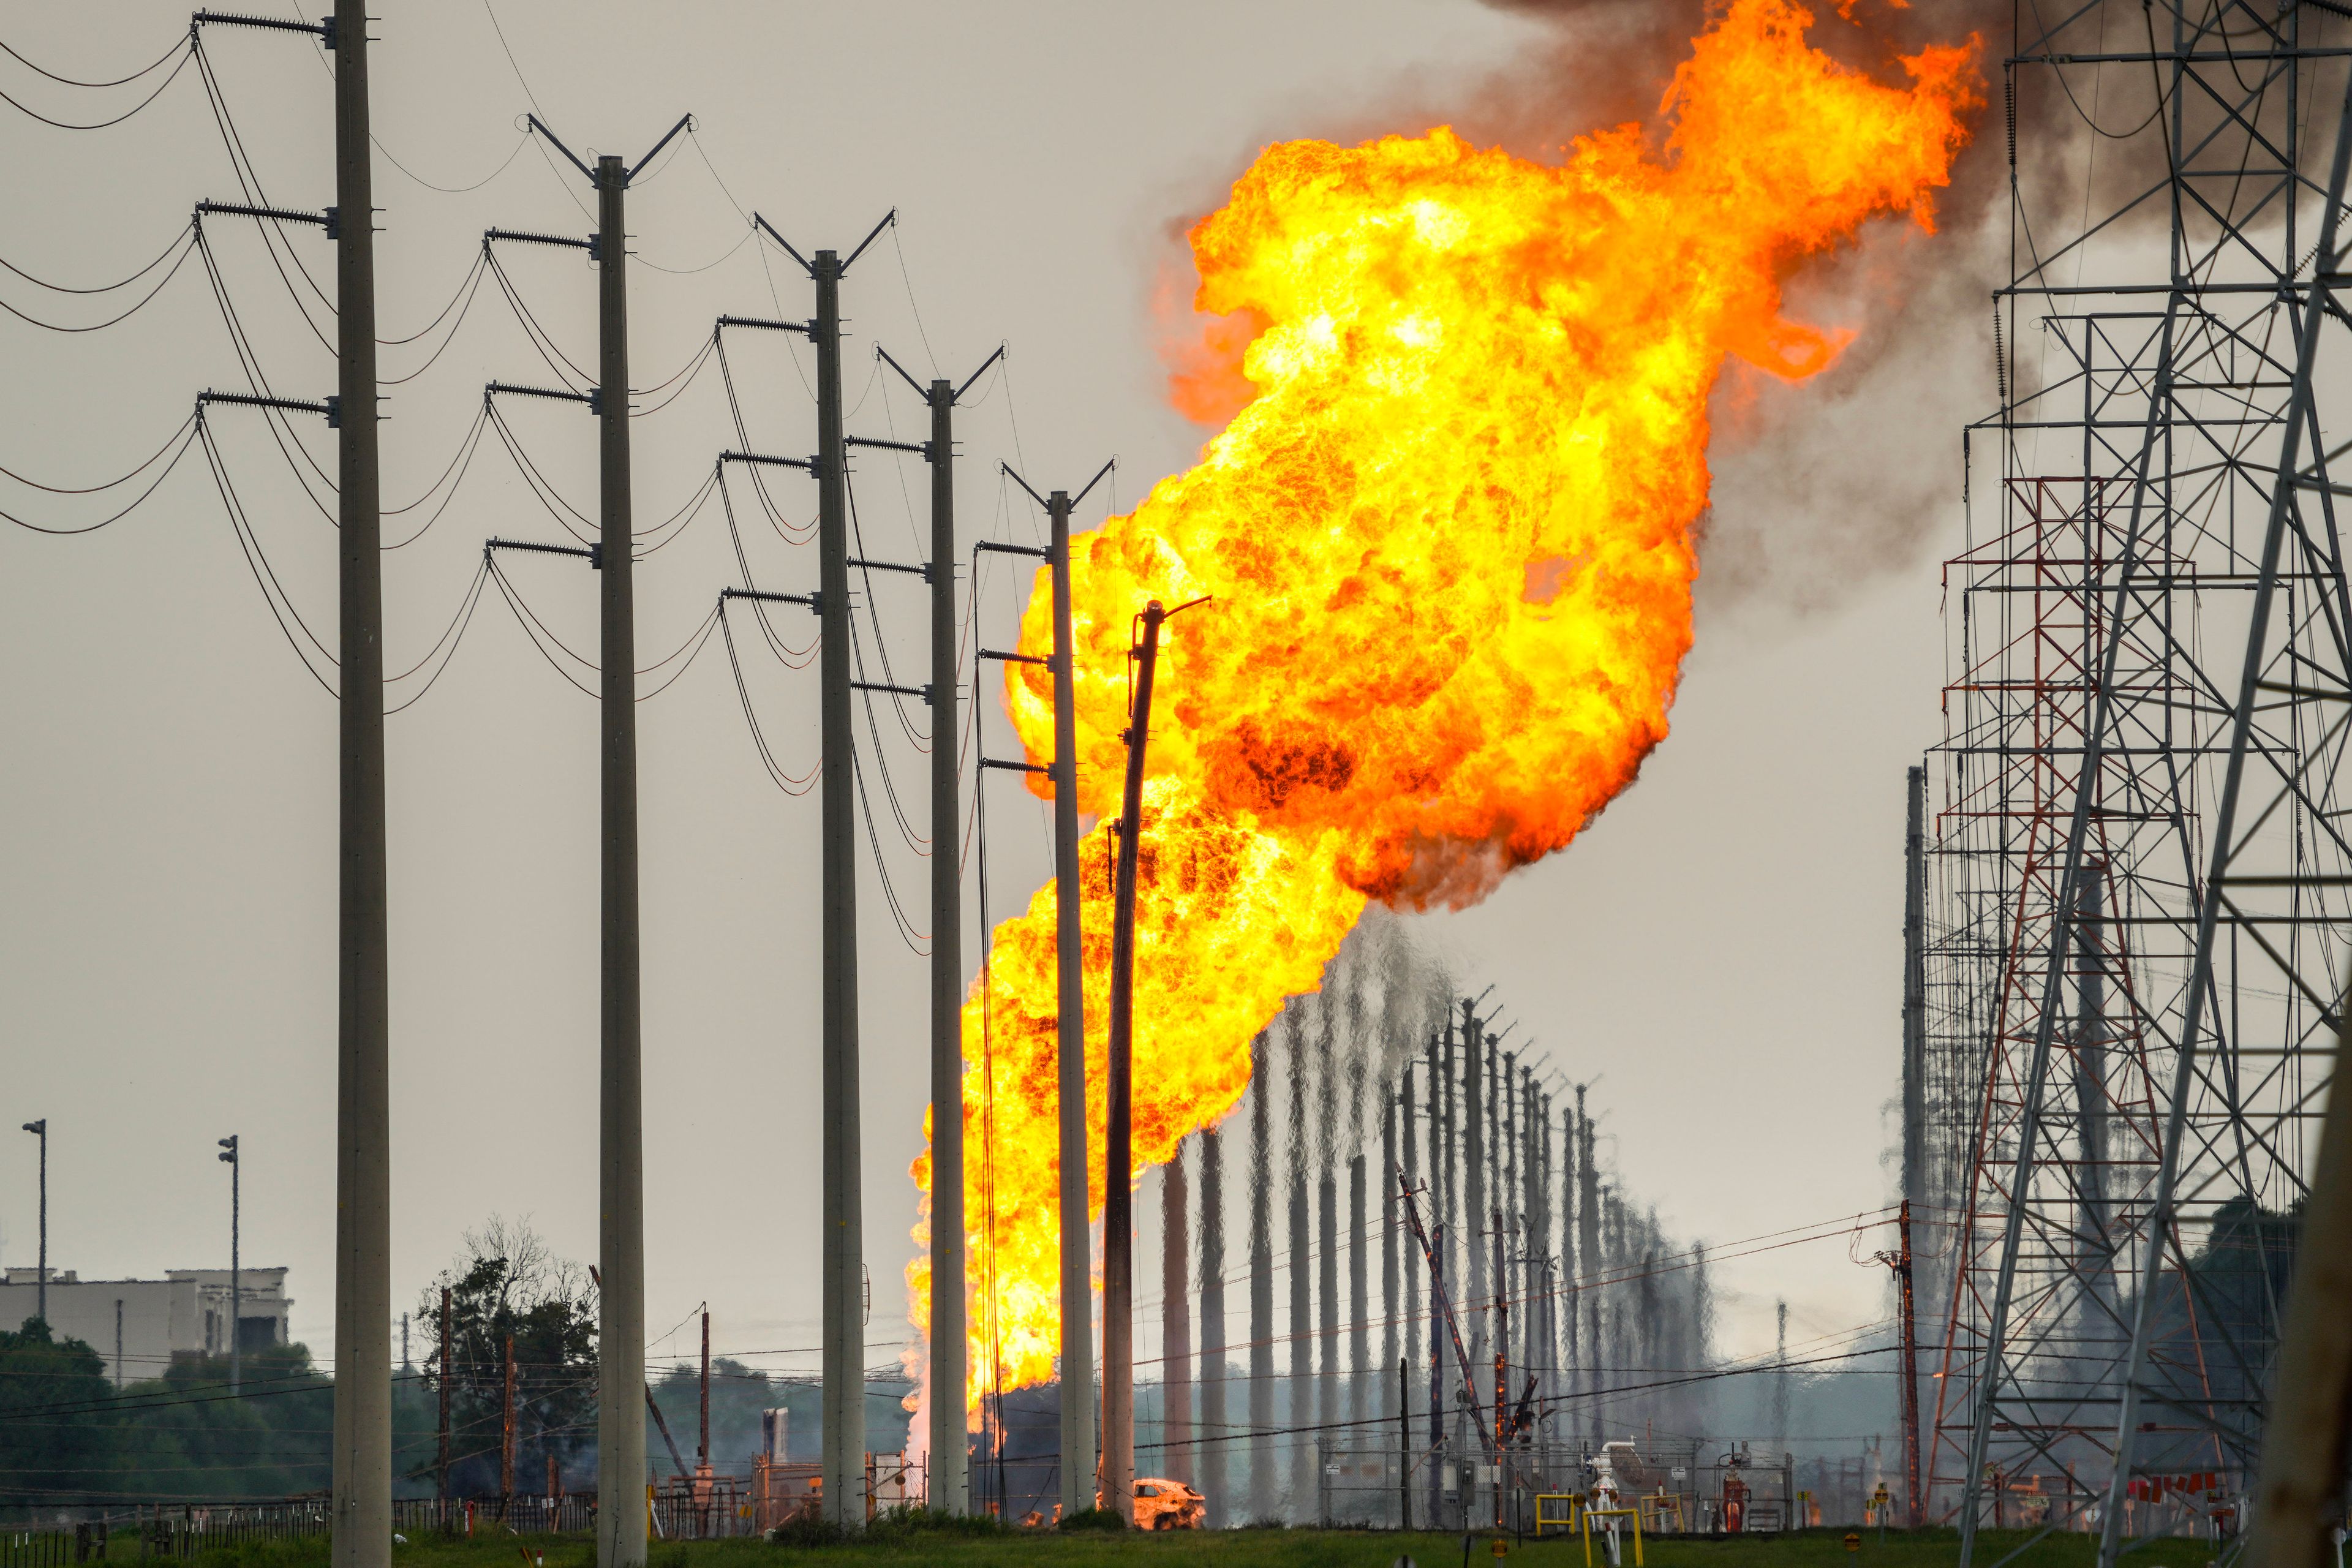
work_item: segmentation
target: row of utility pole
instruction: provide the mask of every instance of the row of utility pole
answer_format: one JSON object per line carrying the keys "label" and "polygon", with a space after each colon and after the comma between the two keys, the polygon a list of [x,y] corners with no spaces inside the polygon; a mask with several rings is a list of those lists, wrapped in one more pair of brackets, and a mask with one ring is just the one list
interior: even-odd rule
{"label": "row of utility pole", "polygon": [[[1309,1105],[1329,1111],[1345,1093],[1327,1060],[1318,1083],[1304,1026],[1291,1020],[1287,1074],[1277,1072],[1278,1026],[1255,1043],[1248,1123],[1247,1336],[1236,1342],[1227,1322],[1223,1132],[1210,1129],[1196,1138],[1197,1182],[1174,1162],[1163,1185],[1163,1467],[1171,1478],[1204,1484],[1213,1522],[1276,1515],[1280,1493],[1315,1495],[1312,1449],[1276,1436],[1275,1344],[1289,1342],[1290,1425],[1337,1428],[1403,1414],[1407,1405],[1379,1369],[1407,1362],[1429,1371],[1429,1442],[1443,1445],[1458,1418],[1492,1439],[1495,1422],[1526,1405],[1538,1433],[1554,1433],[1575,1387],[1567,1368],[1586,1361],[1605,1332],[1597,1293],[1567,1289],[1615,1257],[1619,1205],[1599,1179],[1594,1127],[1580,1084],[1563,1105],[1467,999],[1377,1096],[1377,1122],[1346,1151],[1328,1121],[1318,1142],[1304,1117]],[[1274,1277],[1277,1211],[1286,1206],[1291,1258],[1287,1324],[1278,1324]],[[1288,1169],[1278,1172],[1271,1125],[1277,1079],[1287,1077]],[[1246,1412],[1228,1398],[1224,1358],[1247,1345]],[[1490,1381],[1507,1363],[1538,1383],[1497,1403]],[[1427,1224],[1419,1243],[1405,1240],[1401,1180]],[[1194,1417],[1210,1437],[1244,1426],[1257,1436],[1242,1445],[1196,1441]],[[1378,1302],[1374,1302],[1371,1234],[1379,1229]],[[1198,1276],[1188,1237],[1198,1214]],[[1106,1301],[1118,1280],[1106,1266]]]}
{"label": "row of utility pole", "polygon": [[[863,250],[802,254],[762,217],[755,226],[801,263],[814,285],[814,315],[803,322],[724,317],[719,324],[797,331],[812,342],[817,363],[817,451],[804,458],[730,451],[719,459],[801,468],[819,490],[819,583],[805,595],[730,587],[721,597],[805,605],[821,623],[824,1493],[828,1516],[845,1526],[863,1523],[865,1291],[860,1157],[853,693],[862,687],[925,699],[933,709],[931,1065],[935,1185],[930,1439],[932,1506],[960,1512],[970,1506],[965,1472],[961,1002],[957,627],[952,409],[973,382],[917,384],[931,413],[929,440],[919,445],[852,437],[844,429],[840,284]],[[387,957],[378,406],[366,21],[359,0],[336,0],[333,16],[315,25],[264,16],[199,12],[195,23],[314,34],[335,59],[336,206],[322,221],[338,244],[338,389],[331,404],[214,395],[327,413],[339,436],[340,603],[337,1353],[332,1498],[336,1568],[384,1568],[389,1562],[391,1462]],[[582,247],[599,267],[598,372],[593,394],[493,384],[484,394],[532,393],[590,404],[601,425],[598,542],[592,551],[494,539],[484,547],[584,556],[600,574],[600,1276],[598,1564],[631,1568],[645,1562],[644,1241],[641,1017],[625,196],[633,176],[691,121],[684,119],[642,159],[582,161],[533,114],[529,128],[576,166],[596,193],[598,233],[583,240],[495,229],[484,238]],[[1065,1453],[1093,1453],[1082,972],[1078,931],[1069,529],[1080,491],[1040,497],[1053,525],[1045,557],[1055,605],[1056,884],[1060,893],[1065,1402]],[[852,654],[850,571],[893,568],[851,556],[846,458],[853,444],[919,453],[932,470],[930,561],[914,567],[930,585],[931,681],[919,689],[857,680]],[[1066,1466],[1065,1510],[1093,1506],[1089,1478]]]}

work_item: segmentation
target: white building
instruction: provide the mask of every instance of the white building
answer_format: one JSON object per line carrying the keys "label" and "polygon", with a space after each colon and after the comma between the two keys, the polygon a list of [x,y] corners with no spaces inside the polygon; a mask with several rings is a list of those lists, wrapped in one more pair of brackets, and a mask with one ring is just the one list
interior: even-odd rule
{"label": "white building", "polygon": [[[163,1279],[80,1280],[73,1270],[51,1270],[47,1284],[47,1318],[56,1337],[83,1340],[100,1353],[118,1384],[160,1376],[176,1356],[226,1354],[232,1311],[231,1273],[226,1268],[168,1270]],[[288,1342],[289,1299],[285,1292],[286,1268],[241,1269],[236,1328],[240,1347],[248,1351]],[[0,1286],[0,1324],[14,1328],[36,1315],[39,1291],[37,1268],[9,1267]]]}

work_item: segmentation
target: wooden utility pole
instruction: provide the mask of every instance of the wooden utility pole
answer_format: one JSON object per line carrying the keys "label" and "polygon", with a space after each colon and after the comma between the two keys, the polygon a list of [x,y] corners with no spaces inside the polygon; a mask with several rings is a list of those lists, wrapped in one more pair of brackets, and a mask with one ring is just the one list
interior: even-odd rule
{"label": "wooden utility pole", "polygon": [[503,1382],[501,1401],[500,1480],[501,1517],[505,1516],[516,1493],[516,1425],[517,1372],[512,1334],[504,1336]]}
{"label": "wooden utility pole", "polygon": [[449,1473],[451,1458],[451,1426],[453,1356],[451,1289],[446,1286],[441,1289],[437,1418],[436,1495],[446,1504],[449,1498]]}
{"label": "wooden utility pole", "polygon": [[1901,1410],[1904,1426],[1906,1521],[1908,1528],[1920,1529],[1925,1522],[1917,1372],[1914,1258],[1911,1228],[1911,1201],[1904,1198],[1898,1213],[1899,1249],[1895,1268],[1900,1291],[1902,1380]]}
{"label": "wooden utility pole", "polygon": [[1410,1531],[1412,1527],[1411,1495],[1412,1450],[1409,1406],[1409,1384],[1410,1363],[1401,1357],[1397,1362],[1398,1426],[1400,1441],[1399,1495],[1400,1511],[1399,1529]]}
{"label": "wooden utility pole", "polygon": [[710,1316],[706,1307],[700,1315],[699,1417],[698,1450],[698,1472],[707,1474],[710,1461]]}
{"label": "wooden utility pole", "polygon": [[1150,710],[1160,630],[1168,614],[1156,598],[1141,613],[1128,740],[1128,755],[1114,882],[1114,921],[1110,981],[1107,1087],[1103,1415],[1103,1506],[1117,1510],[1124,1521],[1132,1517],[1135,1476],[1132,1391],[1132,1166],[1131,1154],[1134,929],[1143,790]]}

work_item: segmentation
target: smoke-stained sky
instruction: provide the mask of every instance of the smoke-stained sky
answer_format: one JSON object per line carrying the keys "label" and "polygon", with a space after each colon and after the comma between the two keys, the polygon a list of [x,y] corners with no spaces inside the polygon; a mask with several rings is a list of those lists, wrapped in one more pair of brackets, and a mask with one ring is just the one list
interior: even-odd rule
{"label": "smoke-stained sky", "polygon": [[[961,484],[973,531],[1034,537],[992,476],[998,459],[1072,489],[1117,451],[1120,502],[1190,459],[1201,434],[1164,405],[1152,298],[1181,257],[1172,237],[1272,138],[1424,129],[1436,110],[1506,133],[1481,84],[1539,54],[1601,76],[1606,57],[1556,49],[1549,21],[1455,0],[1167,7],[702,5],[685,8],[504,0],[496,15],[541,111],[575,147],[635,153],[688,110],[700,132],[632,196],[634,380],[648,386],[688,362],[717,313],[805,315],[809,290],[783,257],[737,244],[755,206],[802,247],[850,246],[891,205],[901,214],[846,286],[854,430],[909,435],[915,405],[867,374],[877,340],[919,374],[960,374],[1007,342],[1013,371],[968,415]],[[1990,398],[1973,317],[1885,310],[1886,279],[1976,265],[1976,241],[1892,230],[1791,300],[1863,326],[1854,366],[1794,389],[1742,371],[1727,382],[1698,633],[1669,741],[1584,838],[1467,914],[1415,922],[1458,977],[1495,995],[1592,1096],[1631,1186],[1679,1234],[1724,1242],[1878,1205],[1895,1062],[1902,768],[1939,730],[1936,561],[1958,537],[1956,426]],[[291,1266],[295,1333],[325,1353],[331,1331],[334,713],[272,624],[200,462],[192,457],[146,509],[86,540],[0,537],[0,998],[5,998],[5,1123],[50,1118],[52,1264],[112,1276],[223,1261],[227,1194],[212,1140],[244,1138],[247,1258]],[[488,1214],[528,1215],[572,1257],[594,1247],[595,710],[541,661],[493,593],[438,688],[390,725],[394,1074],[394,1291],[404,1303]],[[815,797],[786,798],[761,772],[718,643],[642,716],[650,1301],[656,1332],[709,1300],[725,1354],[814,1346],[817,1173]],[[578,190],[513,129],[530,102],[480,0],[416,0],[379,24],[375,126],[385,153],[436,184],[482,188],[441,195],[378,163],[383,332],[414,332],[451,297],[488,226],[584,233]],[[1,321],[0,464],[68,486],[116,474],[163,441],[199,387],[242,385],[216,308],[193,263],[145,312],[110,331],[67,340]],[[61,281],[116,278],[159,251],[198,197],[237,195],[193,72],[136,120],[78,136],[10,119],[6,259]],[[877,1363],[895,1340],[924,1080],[922,984],[870,869],[864,892],[866,1208]],[[272,200],[315,208],[331,190],[328,79],[313,47],[290,36],[217,31],[207,48]],[[387,560],[388,662],[405,668],[448,623],[487,535],[558,536],[492,437],[429,534]],[[386,502],[424,491],[467,434],[485,380],[551,378],[488,284],[446,354],[385,404]],[[332,536],[257,422],[224,410],[215,427],[272,567],[331,644]],[[1717,1279],[1726,1342],[1768,1344],[1773,1294],[1820,1332],[1876,1318],[1882,1281],[1830,1247],[1726,1264]],[[96,13],[11,1],[0,37],[66,75],[115,76],[163,52],[186,10],[138,0]],[[320,395],[332,374],[249,224],[213,226],[225,278],[281,395]],[[678,647],[736,572],[716,502],[638,573],[644,661]],[[667,516],[735,436],[711,372],[635,429],[639,519]],[[730,337],[752,441],[771,451],[810,450],[814,418],[787,342]],[[575,361],[593,352],[592,277],[571,252],[510,251],[502,259],[541,321]],[[994,912],[1020,908],[1045,868],[1039,807],[1000,781],[991,816]],[[814,675],[785,672],[739,634],[764,726],[793,772],[814,763]],[[551,404],[506,411],[552,483],[585,508],[594,496],[591,422]],[[860,458],[860,516],[871,554],[910,552],[922,476]],[[593,580],[562,561],[510,564],[532,607],[576,647],[593,643]],[[775,537],[740,488],[737,511],[763,587],[809,586],[814,561]],[[32,1140],[0,1160],[5,1261],[32,1260]],[[984,640],[1004,647],[1026,580],[996,567],[983,586]],[[919,590],[877,586],[901,660],[920,658]],[[74,118],[81,101],[0,62],[10,92]],[[919,908],[919,866],[883,821],[890,875]],[[876,710],[901,788],[919,789],[916,753]],[[93,319],[12,286],[0,296],[61,319]],[[330,251],[300,231],[290,242],[324,281]],[[774,492],[797,522],[814,504],[788,477]],[[414,344],[384,351],[387,376],[422,362]],[[327,433],[297,426],[331,472]]]}

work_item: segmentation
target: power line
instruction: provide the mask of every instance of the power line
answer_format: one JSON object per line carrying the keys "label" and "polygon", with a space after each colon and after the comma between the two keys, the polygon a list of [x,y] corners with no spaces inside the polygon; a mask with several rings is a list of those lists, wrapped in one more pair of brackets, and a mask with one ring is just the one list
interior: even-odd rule
{"label": "power line", "polygon": [[[187,63],[187,58],[183,58],[165,79],[132,108],[112,118],[90,122],[74,122],[62,121],[42,114],[4,90],[0,90],[0,100],[43,124],[68,132],[87,132],[107,129],[122,123],[143,110],[176,80]],[[194,57],[198,51],[192,47],[193,32],[191,38],[174,46],[173,54],[185,50],[187,57]],[[142,71],[122,81],[134,80],[147,73]],[[21,60],[25,58],[9,48],[8,53]],[[73,83],[77,86],[97,85]],[[172,58],[168,53],[163,59]]]}
{"label": "power line", "polygon": [[[177,275],[195,244],[194,225],[174,242],[169,268],[145,294],[118,314],[103,321],[83,325],[70,325],[48,321],[30,314],[1,300],[0,310],[38,329],[64,334],[79,334],[101,331],[122,322],[152,302]],[[89,295],[113,291],[150,271],[163,259],[160,258],[125,282],[93,289],[67,289],[32,279],[40,286],[66,293]],[[13,266],[0,262],[20,277],[30,277]]]}
{"label": "power line", "polygon": [[152,62],[128,76],[101,81],[87,81],[64,76],[43,67],[0,40],[0,50],[42,77],[63,85],[85,89],[104,89],[121,86],[139,79],[159,68],[189,46],[189,36],[182,35],[175,37],[171,47]]}

